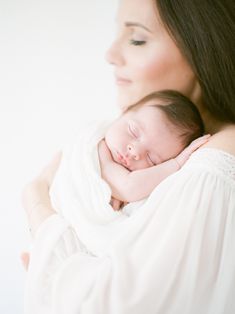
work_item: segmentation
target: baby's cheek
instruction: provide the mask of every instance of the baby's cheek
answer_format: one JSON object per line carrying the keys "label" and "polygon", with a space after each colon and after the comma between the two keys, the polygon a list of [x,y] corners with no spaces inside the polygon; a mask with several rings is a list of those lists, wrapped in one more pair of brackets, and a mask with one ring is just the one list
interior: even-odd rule
{"label": "baby's cheek", "polygon": [[147,161],[143,160],[138,160],[140,161],[136,161],[134,164],[133,162],[132,171],[135,170],[139,170],[143,169],[148,168],[150,167]]}

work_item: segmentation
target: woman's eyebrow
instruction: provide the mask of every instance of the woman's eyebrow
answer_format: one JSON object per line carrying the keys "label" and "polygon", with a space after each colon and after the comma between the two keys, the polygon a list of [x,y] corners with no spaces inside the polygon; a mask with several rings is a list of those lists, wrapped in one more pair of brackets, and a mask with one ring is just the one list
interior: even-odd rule
{"label": "woman's eyebrow", "polygon": [[128,27],[139,27],[151,33],[152,33],[152,31],[144,25],[140,23],[136,22],[125,22],[125,26]]}

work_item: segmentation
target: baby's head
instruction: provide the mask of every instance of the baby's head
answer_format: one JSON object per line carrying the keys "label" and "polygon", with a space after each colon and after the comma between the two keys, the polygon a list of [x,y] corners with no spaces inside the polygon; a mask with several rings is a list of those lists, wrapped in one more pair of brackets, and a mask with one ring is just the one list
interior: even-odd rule
{"label": "baby's head", "polygon": [[105,140],[114,160],[132,171],[153,166],[175,157],[192,141],[203,134],[204,129],[202,120],[198,111],[194,104],[187,98],[176,91],[166,90],[167,91],[155,92],[145,97],[137,103],[129,107],[110,127],[107,131],[105,136]]}

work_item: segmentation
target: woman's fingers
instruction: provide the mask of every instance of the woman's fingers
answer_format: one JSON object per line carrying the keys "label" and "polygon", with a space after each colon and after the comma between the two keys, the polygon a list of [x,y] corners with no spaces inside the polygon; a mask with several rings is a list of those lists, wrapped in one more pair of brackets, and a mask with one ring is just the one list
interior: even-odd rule
{"label": "woman's fingers", "polygon": [[29,263],[30,259],[30,256],[28,252],[22,252],[21,256],[20,256],[22,264],[26,271],[28,270]]}

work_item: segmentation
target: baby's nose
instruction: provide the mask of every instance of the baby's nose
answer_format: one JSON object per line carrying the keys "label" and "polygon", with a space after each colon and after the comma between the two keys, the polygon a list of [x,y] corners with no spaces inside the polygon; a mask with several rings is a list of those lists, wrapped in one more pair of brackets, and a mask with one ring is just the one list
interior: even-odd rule
{"label": "baby's nose", "polygon": [[127,146],[128,155],[135,160],[139,160],[140,158],[140,153],[139,149],[136,148],[138,147],[134,147],[134,146],[130,144],[128,145]]}

